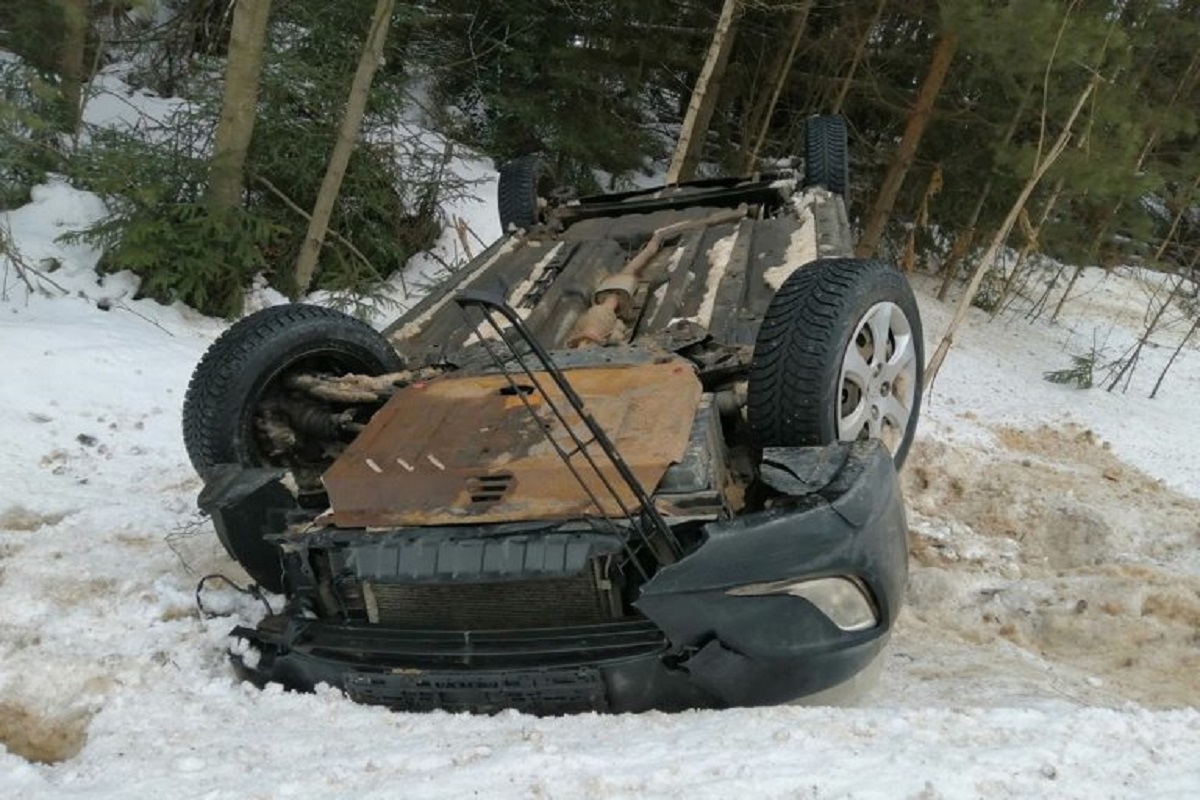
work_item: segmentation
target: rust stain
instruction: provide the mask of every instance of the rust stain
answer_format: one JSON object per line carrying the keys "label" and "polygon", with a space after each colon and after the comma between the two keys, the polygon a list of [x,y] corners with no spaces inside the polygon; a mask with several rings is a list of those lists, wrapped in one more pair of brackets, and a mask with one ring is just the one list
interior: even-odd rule
{"label": "rust stain", "polygon": [[[525,375],[515,380],[535,413],[530,412],[503,375],[449,375],[399,390],[323,477],[333,509],[333,523],[342,527],[387,527],[570,518],[597,514],[596,508],[548,439],[570,453],[576,447],[565,427],[554,418],[548,402],[562,410],[577,437],[587,441],[591,436],[546,374],[536,374],[548,398],[533,390]],[[653,491],[670,464],[682,458],[702,392],[691,364],[673,357],[664,363],[580,368],[567,371],[569,381],[647,491]],[[632,493],[621,486],[616,470],[597,444],[587,447],[601,474],[617,491],[619,502],[613,499],[581,454],[570,459],[609,515],[620,516],[636,505]]]}

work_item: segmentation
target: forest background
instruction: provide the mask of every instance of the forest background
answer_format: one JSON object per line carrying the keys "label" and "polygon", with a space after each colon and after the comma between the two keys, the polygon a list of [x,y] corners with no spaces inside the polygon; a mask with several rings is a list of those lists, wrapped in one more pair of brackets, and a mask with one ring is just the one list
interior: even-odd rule
{"label": "forest background", "polygon": [[[1150,301],[1147,317],[1194,294],[1200,251],[1200,89],[1200,3],[1186,0],[687,0],[676,2],[549,0],[355,0],[330,4],[320,0],[0,0],[0,208],[17,208],[50,173],[103,197],[111,214],[78,236],[103,248],[101,270],[137,273],[143,294],[231,317],[241,313],[244,292],[257,278],[296,298],[315,288],[366,296],[438,236],[442,202],[472,189],[448,169],[456,146],[502,161],[535,152],[551,162],[558,181],[584,193],[630,187],[670,162],[672,179],[770,169],[803,150],[805,119],[814,114],[842,113],[849,120],[851,163],[850,215],[860,236],[857,252],[943,275],[942,296],[966,277],[975,305],[998,311],[1017,290],[1032,293],[1039,313],[1058,314],[1081,268],[1063,267],[1031,281],[1022,268],[1043,256],[1076,265],[1140,264],[1174,274],[1174,290]],[[85,123],[80,110],[109,68],[141,91],[186,98],[155,124],[113,129]],[[416,124],[441,132],[440,148],[411,132]],[[1005,244],[1008,258],[996,269],[996,251]]]}

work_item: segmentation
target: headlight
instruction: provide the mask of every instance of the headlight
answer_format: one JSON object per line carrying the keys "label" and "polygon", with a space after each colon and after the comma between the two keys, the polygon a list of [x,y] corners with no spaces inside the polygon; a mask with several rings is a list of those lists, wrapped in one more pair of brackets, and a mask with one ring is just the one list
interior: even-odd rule
{"label": "headlight", "polygon": [[784,580],[746,585],[727,590],[726,594],[734,596],[758,596],[787,594],[808,600],[830,619],[840,629],[846,631],[866,630],[877,625],[879,621],[879,614],[870,596],[859,580],[847,577],[828,577],[809,580]]}

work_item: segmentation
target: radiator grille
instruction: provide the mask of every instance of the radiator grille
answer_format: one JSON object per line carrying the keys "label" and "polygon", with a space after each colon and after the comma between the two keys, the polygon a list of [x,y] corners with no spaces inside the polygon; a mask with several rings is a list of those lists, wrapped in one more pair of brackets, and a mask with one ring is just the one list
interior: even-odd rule
{"label": "radiator grille", "polygon": [[566,626],[601,623],[612,619],[605,596],[598,588],[592,575],[585,573],[572,577],[535,580],[461,584],[365,584],[370,621],[390,626],[421,630],[500,630]]}

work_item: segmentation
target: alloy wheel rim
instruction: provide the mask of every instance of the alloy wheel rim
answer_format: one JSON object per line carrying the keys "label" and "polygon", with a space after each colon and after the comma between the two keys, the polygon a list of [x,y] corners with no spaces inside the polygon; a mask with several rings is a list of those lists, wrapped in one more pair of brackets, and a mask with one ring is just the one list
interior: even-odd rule
{"label": "alloy wheel rim", "polygon": [[838,438],[845,441],[879,439],[895,456],[911,424],[917,388],[918,361],[910,322],[902,309],[894,303],[883,302],[873,305],[857,322],[842,361],[836,415]]}

